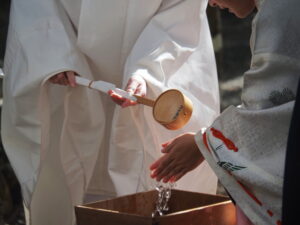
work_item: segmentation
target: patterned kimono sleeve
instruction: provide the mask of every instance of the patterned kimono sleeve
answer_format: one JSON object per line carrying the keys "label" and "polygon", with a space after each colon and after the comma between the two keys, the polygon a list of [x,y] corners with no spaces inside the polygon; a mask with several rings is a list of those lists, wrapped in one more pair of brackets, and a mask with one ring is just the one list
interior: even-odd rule
{"label": "patterned kimono sleeve", "polygon": [[199,132],[195,137],[196,142],[201,152],[228,192],[251,221],[255,224],[281,224],[281,205],[283,173],[287,133],[289,125],[290,113],[293,107],[294,101],[289,102],[272,108],[257,110],[251,110],[243,108],[237,108],[232,106],[225,110],[212,126],[203,131]]}

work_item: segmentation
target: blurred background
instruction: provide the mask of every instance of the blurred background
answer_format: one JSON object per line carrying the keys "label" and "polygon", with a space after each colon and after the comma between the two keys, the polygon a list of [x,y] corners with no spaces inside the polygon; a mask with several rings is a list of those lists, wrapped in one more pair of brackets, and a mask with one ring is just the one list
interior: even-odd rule
{"label": "blurred background", "polygon": [[[239,105],[241,90],[243,84],[242,75],[249,67],[250,63],[250,54],[249,41],[251,30],[251,22],[253,15],[245,19],[238,19],[233,15],[224,10],[208,7],[207,11],[216,57],[220,88],[221,108],[222,112],[228,105]],[[20,188],[13,171],[5,154],[0,140],[0,225],[18,225],[25,224],[24,219],[22,200],[20,192]],[[5,47],[9,15],[10,0],[1,0],[0,5],[0,76],[2,77],[2,70],[5,51]],[[0,78],[0,114],[2,103],[2,78]],[[220,185],[219,193],[224,193]]]}

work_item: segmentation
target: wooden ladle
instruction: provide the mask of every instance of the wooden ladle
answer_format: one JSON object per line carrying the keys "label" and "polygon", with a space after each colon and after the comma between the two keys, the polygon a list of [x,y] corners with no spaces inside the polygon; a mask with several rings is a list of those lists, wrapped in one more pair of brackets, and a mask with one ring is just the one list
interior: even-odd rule
{"label": "wooden ladle", "polygon": [[183,93],[176,89],[170,89],[160,94],[156,100],[151,100],[140,96],[134,95],[136,98],[138,103],[146,105],[152,107],[152,111],[153,117],[156,121],[168,129],[172,130],[176,130],[182,128],[189,120],[192,114],[193,109],[193,105],[190,99],[186,97]]}
{"label": "wooden ladle", "polygon": [[136,101],[141,104],[149,106],[153,108],[152,111],[154,119],[159,123],[168,129],[172,130],[176,130],[182,128],[189,120],[192,114],[193,109],[193,105],[190,99],[186,97],[183,93],[176,89],[171,89],[161,93],[155,101],[136,95],[129,95],[129,93],[121,89],[116,88],[114,84],[108,82],[102,81],[92,81],[82,77],[76,76],[76,83],[96,90],[101,91],[107,94],[108,90],[112,90],[124,97]]}

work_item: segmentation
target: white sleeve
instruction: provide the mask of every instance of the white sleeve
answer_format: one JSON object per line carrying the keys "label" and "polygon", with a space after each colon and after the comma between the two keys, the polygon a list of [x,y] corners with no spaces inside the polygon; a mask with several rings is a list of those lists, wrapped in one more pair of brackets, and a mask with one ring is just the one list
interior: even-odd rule
{"label": "white sleeve", "polygon": [[[4,65],[4,71],[5,75],[4,79],[3,92],[4,99],[2,113],[2,138],[5,149],[21,185],[23,197],[27,206],[30,204],[31,198],[39,173],[40,163],[43,158],[48,147],[46,139],[50,138],[47,132],[43,132],[49,124],[51,119],[56,120],[51,117],[50,102],[55,110],[64,110],[63,104],[67,89],[54,85],[48,85],[43,82],[56,73],[67,70],[73,70],[80,74],[89,74],[89,70],[84,58],[77,49],[75,45],[75,33],[71,23],[59,2],[54,0],[41,1],[37,0],[13,0],[11,3],[11,9],[10,20]],[[50,94],[54,93],[56,97],[54,102]]]}
{"label": "white sleeve", "polygon": [[[7,46],[5,62],[5,71],[12,73],[22,72],[22,76],[18,77],[17,83],[22,83],[34,79],[40,80],[65,70],[73,70],[79,73],[88,73],[87,69],[87,65],[84,58],[78,50],[76,46],[76,37],[74,29],[69,18],[60,2],[51,0],[49,1],[27,0],[29,1],[14,0],[11,4],[11,11]],[[20,71],[15,71],[17,67]]]}
{"label": "white sleeve", "polygon": [[[201,26],[200,19],[206,15],[200,7],[204,4],[199,1],[189,0],[187,1],[182,1],[169,7],[159,11],[150,21],[141,34],[134,47],[128,59],[127,64],[128,72],[134,73],[142,69],[146,69],[149,73],[153,75],[157,74],[161,75],[164,73],[174,73],[197,48],[199,40],[199,31]],[[157,76],[158,81],[163,78],[158,76]]]}
{"label": "white sleeve", "polygon": [[150,98],[156,98],[161,92],[171,88],[178,89],[191,99],[194,104],[193,116],[190,123],[194,123],[194,126],[190,126],[188,129],[195,131],[204,126],[208,126],[219,113],[219,94],[216,67],[213,48],[208,24],[206,14],[207,1],[192,0],[180,1],[164,1],[157,13],[152,18],[141,33],[127,59],[123,83],[126,84],[130,76],[137,74],[143,76],[147,83],[147,96]]}

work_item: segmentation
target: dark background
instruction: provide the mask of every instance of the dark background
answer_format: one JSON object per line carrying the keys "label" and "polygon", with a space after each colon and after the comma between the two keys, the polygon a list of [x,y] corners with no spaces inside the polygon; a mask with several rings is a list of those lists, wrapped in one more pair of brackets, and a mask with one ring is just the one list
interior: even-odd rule
{"label": "dark background", "polygon": [[[250,60],[249,37],[250,37],[252,16],[245,19],[238,19],[233,15],[229,13],[225,10],[221,11],[215,8],[208,7],[207,12],[214,44],[220,84],[221,110],[224,110],[227,106],[240,104],[240,96],[242,85],[242,74],[249,68]],[[7,159],[0,141],[0,225],[18,225],[25,224],[19,185]],[[0,0],[0,68],[2,68],[5,51],[5,46],[8,24],[10,0]],[[2,79],[0,79],[0,102],[2,106]],[[222,192],[221,188],[218,192]]]}

